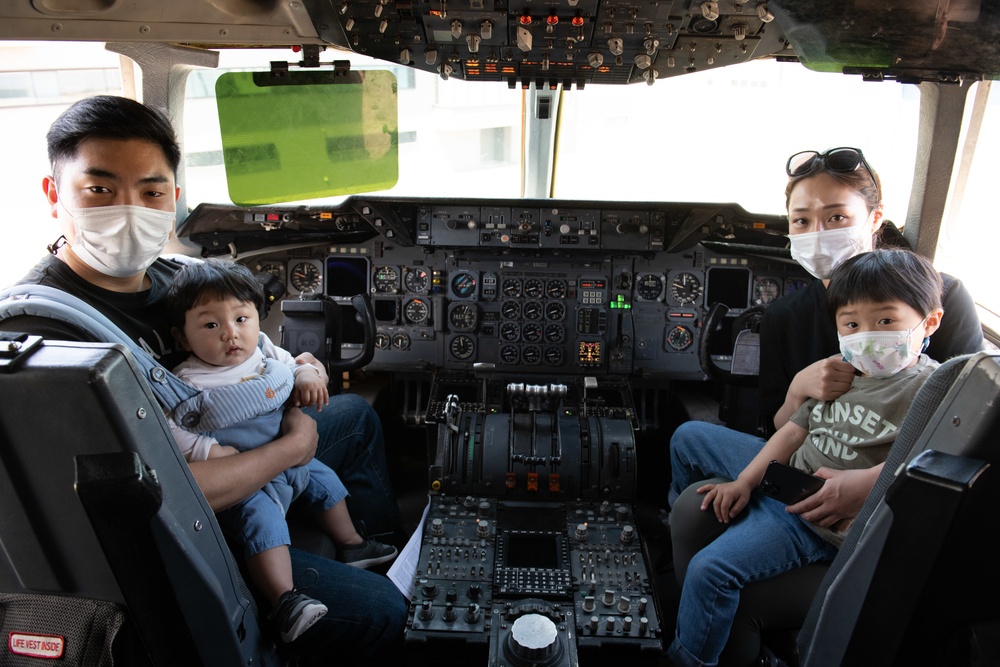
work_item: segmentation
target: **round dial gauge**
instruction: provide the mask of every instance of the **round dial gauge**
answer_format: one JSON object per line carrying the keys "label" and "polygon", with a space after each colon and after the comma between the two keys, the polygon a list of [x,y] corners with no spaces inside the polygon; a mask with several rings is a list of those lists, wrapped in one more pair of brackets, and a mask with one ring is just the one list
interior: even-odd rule
{"label": "round dial gauge", "polygon": [[659,299],[663,289],[663,280],[661,276],[654,274],[644,274],[639,277],[636,282],[636,293],[639,298],[648,301],[655,301]]}
{"label": "round dial gauge", "polygon": [[508,364],[512,364],[517,362],[520,356],[520,352],[517,346],[512,344],[508,344],[501,347],[499,354],[501,361]]}
{"label": "round dial gauge", "polygon": [[773,278],[763,277],[755,280],[754,287],[754,303],[760,305],[767,305],[771,303],[781,296],[782,291],[782,287],[778,280]]}
{"label": "round dial gauge", "polygon": [[393,292],[398,288],[399,282],[399,275],[398,270],[394,267],[386,266],[376,267],[373,273],[373,285],[376,292],[385,293],[389,293]]}
{"label": "round dial gauge", "polygon": [[566,296],[567,290],[567,284],[565,280],[559,279],[552,279],[546,285],[546,295],[552,299],[562,299]]}
{"label": "round dial gauge", "polygon": [[425,270],[417,268],[406,269],[404,276],[404,286],[409,292],[416,293],[426,293],[429,285],[429,275]]}
{"label": "round dial gauge", "polygon": [[407,350],[410,346],[410,339],[408,335],[404,333],[397,333],[392,338],[392,346],[398,350]]}
{"label": "round dial gauge", "polygon": [[559,323],[550,323],[545,326],[544,332],[545,340],[552,343],[558,343],[563,341],[565,336],[565,330],[563,325]]}
{"label": "round dial gauge", "polygon": [[505,278],[502,283],[502,288],[501,290],[503,295],[509,297],[518,297],[521,293],[521,284],[520,279],[514,278]]}
{"label": "round dial gauge", "polygon": [[526,342],[537,342],[541,340],[543,333],[541,325],[535,322],[527,322],[522,329],[522,336]]}
{"label": "round dial gauge", "polygon": [[669,347],[679,351],[688,348],[693,342],[693,335],[689,329],[680,325],[676,325],[667,332],[666,341]]}
{"label": "round dial gauge", "polygon": [[561,364],[564,356],[562,348],[557,346],[547,346],[544,351],[544,358],[547,365],[557,365]]}
{"label": "round dial gauge", "polygon": [[322,280],[319,268],[314,264],[310,262],[300,262],[292,267],[290,275],[290,282],[292,286],[301,293],[313,293],[317,291],[320,286]]}
{"label": "round dial gauge", "polygon": [[390,348],[391,344],[391,339],[389,335],[385,332],[380,330],[381,331],[377,331],[375,338],[375,344],[377,349],[382,350],[386,350]]}
{"label": "round dial gauge", "polygon": [[542,302],[536,301],[529,301],[524,303],[523,312],[524,318],[531,320],[537,320],[542,318],[543,312]]}
{"label": "round dial gauge", "polygon": [[516,341],[520,336],[520,327],[517,322],[509,321],[501,323],[499,334],[502,339],[506,341]]}
{"label": "round dial gauge", "polygon": [[475,329],[477,323],[478,315],[476,308],[473,304],[463,303],[455,305],[449,313],[449,322],[452,330],[459,331],[471,331]]}
{"label": "round dial gauge", "polygon": [[703,288],[699,279],[693,274],[685,272],[679,274],[674,277],[670,284],[670,295],[681,305],[686,305],[693,304],[702,294]]}
{"label": "round dial gauge", "polygon": [[404,309],[404,315],[409,322],[416,325],[423,325],[428,322],[430,314],[430,309],[428,305],[424,300],[418,299],[412,299],[405,304]]}
{"label": "round dial gauge", "polygon": [[284,280],[285,274],[285,265],[280,262],[264,262],[256,266],[256,270],[267,273],[281,280]]}
{"label": "round dial gauge", "polygon": [[454,295],[460,298],[467,298],[476,294],[477,281],[475,276],[469,273],[463,272],[454,275],[451,279],[451,288]]}
{"label": "round dial gauge", "polygon": [[541,297],[544,291],[544,284],[542,280],[534,278],[530,278],[525,281],[524,286],[524,295],[529,298],[537,298]]}
{"label": "round dial gauge", "polygon": [[526,345],[522,351],[522,358],[524,363],[529,364],[536,364],[541,360],[542,354],[541,348],[536,345]]}
{"label": "round dial gauge", "polygon": [[562,320],[565,315],[565,305],[561,302],[548,302],[545,307],[545,318],[548,320]]}
{"label": "round dial gauge", "polygon": [[790,294],[805,287],[810,282],[806,279],[800,278],[787,278],[785,281],[784,290],[784,294]]}
{"label": "round dial gauge", "polygon": [[466,360],[472,357],[475,352],[475,342],[473,338],[466,334],[461,334],[453,338],[449,344],[449,351],[454,358],[460,360]]}
{"label": "round dial gauge", "polygon": [[516,319],[520,317],[521,309],[520,303],[516,301],[512,301],[508,300],[503,302],[501,306],[501,314],[504,319]]}

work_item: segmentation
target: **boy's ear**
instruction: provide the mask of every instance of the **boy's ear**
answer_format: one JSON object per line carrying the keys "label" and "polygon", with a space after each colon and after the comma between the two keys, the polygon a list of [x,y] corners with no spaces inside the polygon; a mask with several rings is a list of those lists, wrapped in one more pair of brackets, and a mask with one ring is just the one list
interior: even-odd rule
{"label": "boy's ear", "polygon": [[182,330],[175,326],[171,328],[171,332],[173,336],[182,349],[189,352],[192,351],[184,335]]}
{"label": "boy's ear", "polygon": [[937,308],[929,313],[924,323],[925,329],[925,337],[929,337],[939,328],[943,314],[943,309]]}

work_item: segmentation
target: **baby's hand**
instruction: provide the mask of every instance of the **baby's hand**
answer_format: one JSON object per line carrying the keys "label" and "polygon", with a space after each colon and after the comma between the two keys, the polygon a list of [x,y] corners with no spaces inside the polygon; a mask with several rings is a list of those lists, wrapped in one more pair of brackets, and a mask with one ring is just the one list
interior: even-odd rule
{"label": "baby's hand", "polygon": [[293,393],[293,404],[297,407],[302,407],[312,405],[319,411],[329,403],[329,393],[326,384],[318,373],[307,370],[296,375]]}

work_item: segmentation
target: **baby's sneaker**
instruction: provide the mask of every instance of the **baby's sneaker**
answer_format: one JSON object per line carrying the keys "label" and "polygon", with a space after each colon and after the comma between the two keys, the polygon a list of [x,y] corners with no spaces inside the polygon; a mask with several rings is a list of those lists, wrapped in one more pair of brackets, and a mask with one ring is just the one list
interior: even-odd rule
{"label": "baby's sneaker", "polygon": [[282,594],[277,607],[271,612],[269,618],[279,630],[282,641],[288,643],[295,640],[327,613],[328,609],[324,604],[299,592],[293,590]]}
{"label": "baby's sneaker", "polygon": [[339,545],[338,550],[338,560],[348,565],[364,569],[390,561],[396,557],[398,552],[395,547],[370,540],[364,539],[362,543],[357,545]]}

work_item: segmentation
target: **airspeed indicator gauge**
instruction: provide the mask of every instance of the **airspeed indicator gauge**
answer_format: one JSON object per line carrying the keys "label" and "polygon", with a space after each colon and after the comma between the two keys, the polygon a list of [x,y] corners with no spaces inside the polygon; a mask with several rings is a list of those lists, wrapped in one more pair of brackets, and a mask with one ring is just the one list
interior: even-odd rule
{"label": "airspeed indicator gauge", "polygon": [[690,305],[696,302],[702,295],[703,287],[699,279],[692,273],[683,272],[676,275],[670,283],[670,294],[676,300],[679,305]]}

